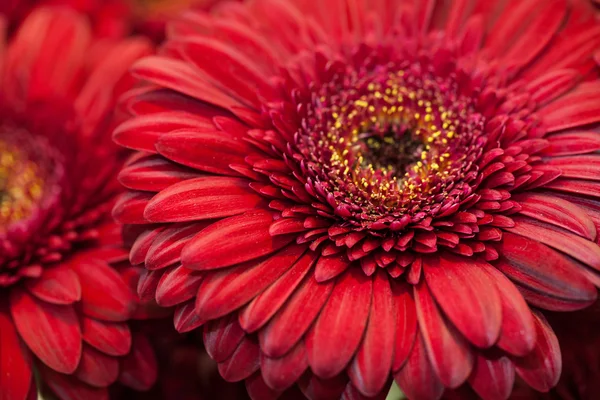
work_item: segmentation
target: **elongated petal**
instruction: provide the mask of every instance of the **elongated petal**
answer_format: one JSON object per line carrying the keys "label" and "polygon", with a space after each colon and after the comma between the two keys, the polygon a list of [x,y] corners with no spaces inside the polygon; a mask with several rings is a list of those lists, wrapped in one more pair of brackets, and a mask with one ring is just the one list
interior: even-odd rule
{"label": "elongated petal", "polygon": [[126,323],[101,321],[87,317],[81,317],[81,327],[84,341],[91,346],[104,353],[111,356],[123,356],[130,352],[131,344],[131,333],[129,327]]}
{"label": "elongated petal", "polygon": [[558,341],[553,331],[542,315],[536,314],[535,319],[537,338],[536,345],[533,351],[526,357],[514,360],[517,373],[526,383],[535,389],[542,392],[546,392],[556,385],[560,376],[562,369],[562,361]]}
{"label": "elongated petal", "polygon": [[444,391],[444,387],[433,367],[428,356],[425,344],[422,335],[418,333],[412,350],[405,365],[398,371],[394,375],[395,380],[406,395],[412,399],[435,400],[440,399]]}
{"label": "elongated petal", "polygon": [[468,378],[473,366],[473,356],[468,344],[455,329],[445,320],[424,281],[415,287],[415,299],[419,325],[428,355],[434,370],[445,387],[455,388],[459,386]]}
{"label": "elongated petal", "polygon": [[204,276],[196,271],[191,270],[182,266],[178,266],[163,274],[156,289],[156,300],[158,304],[164,307],[168,307],[182,303],[193,298],[196,294],[201,281]]}
{"label": "elongated petal", "polygon": [[425,277],[429,288],[444,312],[456,327],[464,336],[477,346],[485,348],[492,346],[496,341],[500,332],[501,320],[502,313],[500,299],[493,281],[482,269],[479,264],[483,263],[466,258],[447,255],[433,258],[424,258],[423,265]]}
{"label": "elongated petal", "polygon": [[217,271],[211,274],[207,274],[200,285],[196,299],[196,311],[200,317],[208,320],[223,316],[243,306],[271,285],[295,263],[305,251],[305,247],[301,245],[291,245],[274,254],[264,261],[250,263],[237,266],[231,269]]}
{"label": "elongated petal", "polygon": [[579,270],[580,267],[561,254],[534,240],[510,233],[506,233],[500,246],[501,252],[507,262],[502,261],[497,264],[497,268],[509,277],[530,289],[555,297],[564,301],[568,301],[579,307],[584,307],[590,304],[596,299],[597,293],[596,289]]}
{"label": "elongated petal", "polygon": [[239,321],[246,332],[253,332],[265,325],[268,321],[285,303],[292,294],[296,288],[302,281],[310,269],[315,259],[316,255],[311,252],[307,252],[285,273],[275,282],[248,304],[239,314]]}
{"label": "elongated petal", "polygon": [[173,185],[156,195],[147,205],[144,212],[144,217],[150,222],[179,222],[218,218],[231,216],[255,209],[263,200],[248,185],[248,181],[244,179],[223,177],[202,177],[192,179]]}
{"label": "elongated petal", "polygon": [[[70,266],[78,276],[82,289],[82,293],[81,306],[84,313],[91,317],[109,321],[125,321],[131,316],[137,305],[136,295],[128,286],[121,277],[118,272],[103,262],[96,260],[82,257],[71,261]],[[108,292],[112,296],[106,296]]]}
{"label": "elongated petal", "polygon": [[229,358],[237,348],[244,337],[245,333],[239,324],[236,317],[235,312],[230,315],[210,322],[204,326],[203,333],[204,344],[210,357],[218,363],[223,362]]}
{"label": "elongated petal", "polygon": [[272,389],[281,391],[287,389],[297,381],[308,367],[308,361],[304,342],[300,341],[297,345],[284,356],[280,358],[270,358],[263,355],[261,358],[261,371],[266,382]]}
{"label": "elongated petal", "polygon": [[144,391],[149,389],[156,381],[158,370],[158,364],[151,344],[144,334],[138,333],[133,336],[131,352],[121,361],[121,369],[119,377],[119,381],[125,385],[137,391]]}
{"label": "elongated petal", "polygon": [[7,400],[11,399],[20,400],[26,400],[33,375],[29,358],[24,347],[21,342],[8,312],[2,307],[0,314],[0,399]]}
{"label": "elongated petal", "polygon": [[269,228],[272,221],[271,215],[263,211],[257,211],[225,219],[210,225],[189,241],[182,251],[182,264],[188,268],[202,270],[215,269],[230,266],[270,254],[289,243],[291,239],[285,236],[270,237]]}
{"label": "elongated petal", "polygon": [[247,338],[243,338],[239,345],[228,359],[218,364],[219,372],[224,379],[229,382],[236,382],[244,379],[248,377],[258,370],[260,365],[260,348],[256,343]]}
{"label": "elongated petal", "polygon": [[51,268],[45,268],[40,277],[34,280],[27,280],[26,286],[30,293],[44,301],[55,304],[71,304],[81,299],[81,287],[77,275],[67,266],[62,265]]}
{"label": "elongated petal", "polygon": [[344,369],[357,349],[365,330],[369,314],[373,287],[372,279],[366,277],[359,269],[354,269],[341,276],[335,285],[333,291],[315,324],[307,336],[306,341],[309,363],[313,372],[318,376],[325,379],[332,378]]}
{"label": "elongated petal", "polygon": [[119,360],[102,353],[89,346],[84,346],[80,363],[75,373],[75,376],[82,381],[94,387],[105,387],[113,383],[117,380],[119,373]]}
{"label": "elongated petal", "polygon": [[330,295],[333,288],[333,281],[319,283],[309,274],[299,286],[291,297],[270,322],[264,328],[259,331],[259,337],[261,349],[268,357],[279,358],[286,354],[299,341],[318,315]]}
{"label": "elongated petal", "polygon": [[413,298],[411,287],[405,284],[392,283],[393,296],[395,304],[396,328],[393,363],[392,367],[393,371],[399,370],[407,360],[413,347],[418,330],[417,317],[415,302]]}
{"label": "elongated petal", "polygon": [[372,397],[378,394],[386,383],[391,369],[396,332],[396,325],[394,304],[392,291],[386,273],[380,270],[375,277],[373,285],[373,294],[367,329],[349,370],[350,379],[359,392],[368,397]]}
{"label": "elongated petal", "polygon": [[473,371],[469,379],[469,383],[478,395],[485,399],[494,400],[504,400],[509,398],[514,384],[515,371],[512,362],[506,357],[502,357],[495,359],[488,359],[478,353]]}
{"label": "elongated petal", "polygon": [[72,305],[54,305],[37,299],[25,291],[21,290],[12,290],[10,297],[10,308],[14,323],[21,337],[32,352],[51,368],[62,373],[74,373],[80,361],[82,349],[82,336],[78,318]]}

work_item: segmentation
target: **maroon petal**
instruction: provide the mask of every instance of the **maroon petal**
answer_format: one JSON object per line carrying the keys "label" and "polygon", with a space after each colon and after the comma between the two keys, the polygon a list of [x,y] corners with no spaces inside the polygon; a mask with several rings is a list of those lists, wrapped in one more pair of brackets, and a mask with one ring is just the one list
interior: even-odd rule
{"label": "maroon petal", "polygon": [[582,308],[590,304],[596,299],[597,293],[596,289],[578,269],[582,268],[564,256],[537,241],[522,236],[509,233],[505,233],[499,248],[506,261],[500,260],[495,266],[508,277],[529,289],[542,293],[573,304],[574,308]]}
{"label": "maroon petal", "polygon": [[307,336],[306,341],[309,363],[313,372],[318,376],[326,379],[331,378],[340,373],[345,368],[357,349],[365,330],[370,308],[373,286],[372,278],[365,277],[363,271],[356,269],[352,269],[341,276],[335,285],[333,291],[315,324]]}
{"label": "maroon petal", "polygon": [[237,348],[244,337],[245,333],[239,324],[235,312],[227,316],[209,322],[204,326],[203,333],[204,345],[209,356],[218,363],[223,362],[230,357]]}
{"label": "maroon petal", "polygon": [[179,262],[181,258],[181,251],[188,241],[204,228],[211,223],[204,221],[183,225],[177,224],[165,229],[154,238],[152,243],[147,250],[145,257],[145,267],[150,270],[154,270],[161,269]]}
{"label": "maroon petal", "polygon": [[247,378],[259,369],[260,363],[260,350],[259,345],[247,338],[243,338],[240,344],[229,358],[218,365],[219,372],[224,379],[229,382],[236,382]]}
{"label": "maroon petal", "polygon": [[371,397],[375,396],[382,390],[386,383],[391,370],[396,338],[396,317],[394,307],[395,306],[392,291],[385,271],[379,270],[374,279],[373,288],[373,295],[367,328],[364,336],[348,372],[352,383],[364,396]]}
{"label": "maroon petal", "polygon": [[306,372],[301,378],[298,384],[305,397],[309,399],[320,400],[339,399],[346,387],[347,383],[347,378],[344,373],[330,379],[322,379],[312,373]]}
{"label": "maroon petal", "polygon": [[394,375],[395,380],[399,386],[409,399],[428,400],[437,400],[441,398],[444,391],[444,386],[435,371],[430,361],[422,335],[418,333],[412,350],[405,365],[398,371]]}
{"label": "maroon petal", "polygon": [[[73,260],[70,264],[71,267],[78,276],[82,289],[81,309],[85,315],[102,320],[113,321],[124,321],[130,318],[134,311],[137,304],[137,299],[135,294],[121,277],[117,271],[105,263],[94,259],[86,259],[84,256]],[[110,296],[105,295],[110,292]]]}
{"label": "maroon petal", "polygon": [[25,285],[27,289],[31,293],[38,298],[43,301],[55,304],[71,304],[81,299],[81,287],[77,275],[67,266],[61,265],[59,266],[44,269],[41,276],[37,279],[27,280]]}
{"label": "maroon petal", "polygon": [[87,317],[81,317],[81,327],[84,341],[91,346],[104,353],[111,356],[122,356],[129,353],[131,346],[131,333],[127,324],[119,322],[106,322]]}
{"label": "maroon petal", "polygon": [[204,276],[200,273],[181,266],[177,266],[171,270],[165,272],[158,283],[156,290],[156,300],[158,304],[164,307],[170,307],[184,302],[191,299],[196,295],[199,286]]}
{"label": "maroon petal", "polygon": [[123,384],[137,391],[145,391],[152,387],[156,380],[158,367],[156,358],[152,346],[147,338],[142,334],[135,334],[133,337],[131,352],[121,361],[121,371],[119,377],[119,381]]}
{"label": "maroon petal", "polygon": [[107,388],[94,388],[82,382],[73,376],[61,374],[45,366],[40,366],[40,372],[44,382],[61,400],[108,400],[109,397]]}
{"label": "maroon petal", "polygon": [[315,319],[328,299],[333,289],[333,281],[322,283],[317,282],[310,273],[299,286],[291,297],[266,326],[266,327],[259,331],[259,338],[262,351],[269,357],[278,358],[284,356],[303,336]]}
{"label": "maroon petal", "polygon": [[256,400],[275,400],[280,397],[281,393],[270,388],[265,382],[260,372],[256,372],[250,377],[245,380],[245,384],[247,392],[251,399]]}
{"label": "maroon petal", "polygon": [[495,400],[503,400],[508,399],[512,391],[514,382],[515,372],[512,362],[506,357],[502,357],[495,359],[489,359],[478,353],[473,371],[469,379],[469,383],[476,393],[484,399]]}
{"label": "maroon petal", "polygon": [[27,351],[22,344],[8,312],[7,313],[3,306],[0,312],[0,399],[5,400],[26,400],[28,394],[33,375],[30,365],[30,361],[27,355]]}
{"label": "maroon petal", "polygon": [[111,357],[100,352],[89,346],[84,346],[80,363],[74,375],[83,382],[95,387],[106,387],[117,380],[119,373],[119,361],[117,358]]}
{"label": "maroon petal", "polygon": [[523,356],[529,353],[533,349],[536,339],[534,319],[530,309],[522,295],[513,283],[504,275],[495,268],[488,265],[485,269],[493,278],[499,293],[502,306],[502,325],[500,335],[497,346],[509,353],[518,356]]}
{"label": "maroon petal", "polygon": [[230,136],[224,132],[218,132],[215,128],[215,132],[209,132],[194,130],[181,130],[160,136],[156,148],[161,155],[180,164],[207,172],[222,175],[239,175],[228,165],[237,164],[244,164],[245,157],[255,153],[254,149],[244,141]]}
{"label": "maroon petal", "polygon": [[596,229],[594,224],[586,213],[584,209],[568,201],[561,198],[540,193],[524,193],[512,198],[522,206],[519,213],[538,220],[549,223],[568,230],[576,234],[593,241],[596,237]]}
{"label": "maroon petal", "polygon": [[473,356],[468,344],[450,323],[445,320],[424,281],[421,281],[414,289],[417,313],[421,334],[434,370],[445,387],[454,388],[459,387],[468,377],[473,367]]}
{"label": "maroon petal", "polygon": [[553,132],[576,127],[582,126],[600,121],[600,97],[600,91],[598,82],[594,81],[579,85],[576,89],[567,95],[551,103],[539,111],[539,115],[543,117],[545,125],[549,132]]}
{"label": "maroon petal", "polygon": [[301,256],[305,250],[305,245],[290,245],[260,262],[254,261],[231,268],[217,271],[207,275],[200,285],[196,299],[196,311],[200,317],[207,320],[217,318],[227,314],[241,307],[262,292],[290,268]]}
{"label": "maroon petal", "polygon": [[134,191],[129,191],[118,197],[112,212],[114,219],[123,224],[143,224],[147,223],[144,217],[144,211],[147,205],[153,196],[151,193]]}
{"label": "maroon petal", "polygon": [[562,362],[558,340],[543,316],[539,314],[535,314],[535,320],[537,336],[536,346],[526,357],[514,360],[516,371],[521,378],[529,385],[540,392],[546,392],[556,385],[560,377],[562,368]]}
{"label": "maroon petal", "polygon": [[315,277],[319,282],[323,282],[334,278],[342,273],[349,267],[351,263],[346,256],[345,253],[328,256],[321,256],[316,264],[315,271]]}
{"label": "maroon petal", "polygon": [[297,382],[304,372],[308,367],[308,360],[305,346],[303,341],[299,341],[297,345],[284,356],[280,358],[270,358],[264,355],[261,358],[261,369],[264,379],[268,386],[275,390],[282,391],[287,389]]}
{"label": "maroon petal", "polygon": [[188,332],[193,330],[204,324],[206,321],[198,316],[195,310],[195,301],[191,300],[191,301],[178,305],[175,310],[173,317],[175,329],[180,333]]}
{"label": "maroon petal", "polygon": [[228,217],[253,210],[265,200],[249,187],[249,183],[246,179],[229,177],[200,177],[174,184],[156,195],[149,202],[144,211],[144,217],[151,222],[183,222]]}
{"label": "maroon petal", "polygon": [[292,239],[286,236],[272,237],[269,233],[269,227],[272,221],[271,215],[264,211],[258,211],[224,219],[209,226],[189,241],[182,251],[182,264],[188,268],[202,270],[215,269],[230,266],[270,254],[289,243]]}
{"label": "maroon petal", "polygon": [[480,265],[484,261],[477,261],[462,257],[453,256],[448,254],[437,257],[424,257],[423,262],[424,274],[428,286],[441,308],[456,327],[466,338],[478,347],[486,348],[492,346],[496,341],[500,332],[502,312],[499,295],[492,279],[485,273]]}
{"label": "maroon petal", "polygon": [[174,184],[190,179],[198,177],[198,173],[190,169],[179,166],[159,156],[145,156],[138,159],[124,167],[118,175],[118,179],[121,184],[127,188],[134,190],[154,192],[158,192],[165,189]]}
{"label": "maroon petal", "polygon": [[399,370],[407,360],[414,344],[417,331],[417,317],[416,308],[412,293],[412,287],[402,283],[392,282],[392,287],[395,306],[396,328],[394,348],[394,355],[392,368],[393,372]]}
{"label": "maroon petal", "polygon": [[74,373],[80,361],[82,349],[82,335],[78,319],[72,305],[56,305],[44,302],[32,296],[24,290],[12,290],[10,296],[10,306],[12,317],[18,332],[31,351],[52,369],[64,373]]}
{"label": "maroon petal", "polygon": [[307,252],[285,273],[276,281],[247,305],[239,314],[239,321],[246,332],[253,332],[265,325],[268,321],[284,304],[307,274],[314,262],[316,255],[312,252]]}

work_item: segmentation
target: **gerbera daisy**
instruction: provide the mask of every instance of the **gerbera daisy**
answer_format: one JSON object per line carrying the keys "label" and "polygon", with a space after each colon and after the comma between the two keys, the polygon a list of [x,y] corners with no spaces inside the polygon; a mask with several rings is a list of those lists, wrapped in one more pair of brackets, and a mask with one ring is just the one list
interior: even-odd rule
{"label": "gerbera daisy", "polygon": [[111,222],[110,211],[120,189],[115,175],[122,164],[120,152],[111,142],[111,116],[116,96],[132,85],[126,73],[133,60],[150,53],[151,47],[145,40],[132,39],[115,42],[99,42],[93,38],[84,18],[67,9],[41,9],[32,12],[10,43],[0,46],[0,75],[2,90],[0,94],[0,399],[20,400],[36,396],[36,386],[48,387],[59,399],[106,399],[106,386],[117,380],[138,389],[146,389],[153,383],[155,371],[154,357],[145,337],[132,333],[126,321],[133,317],[147,318],[149,310],[137,309],[138,301],[130,282],[137,282],[140,268],[129,265],[118,225]]}
{"label": "gerbera daisy", "polygon": [[119,175],[122,183],[131,190],[117,202],[113,214],[124,223],[146,226],[131,249],[130,260],[147,268],[140,291],[165,306],[176,305],[175,326],[183,332],[203,325],[205,345],[227,381],[247,380],[253,398],[268,399],[297,383],[308,398],[369,397],[385,394],[392,376],[410,399],[438,399],[446,389],[467,383],[483,399],[507,398],[516,374],[539,392],[555,386],[562,367],[556,336],[536,308],[565,311],[580,309],[594,303],[600,281],[600,247],[596,244],[600,210],[598,173],[600,138],[593,124],[600,121],[600,82],[596,81],[594,51],[600,44],[600,29],[588,0],[529,0],[519,1],[258,0],[223,6],[218,17],[193,12],[167,26],[168,38],[162,53],[137,62],[132,73],[150,85],[124,96],[123,102],[134,116],[115,130],[114,138],[121,145],[139,151]]}

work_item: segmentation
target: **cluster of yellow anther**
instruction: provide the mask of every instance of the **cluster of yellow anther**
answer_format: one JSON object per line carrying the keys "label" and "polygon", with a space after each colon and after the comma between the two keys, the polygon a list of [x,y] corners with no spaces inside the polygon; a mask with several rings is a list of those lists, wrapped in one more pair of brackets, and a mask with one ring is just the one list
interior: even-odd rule
{"label": "cluster of yellow anther", "polygon": [[5,231],[10,224],[24,219],[30,216],[36,205],[43,195],[43,180],[40,173],[38,165],[24,157],[21,151],[15,146],[0,140],[0,232]]}
{"label": "cluster of yellow anther", "polygon": [[[404,70],[388,74],[386,81],[368,83],[366,90],[350,92],[347,97],[353,100],[343,104],[333,105],[328,131],[319,146],[325,145],[331,151],[330,164],[342,172],[346,181],[350,181],[363,190],[369,192],[371,199],[385,200],[386,196],[391,190],[413,199],[418,192],[427,189],[431,180],[437,178],[442,179],[447,176],[453,162],[448,151],[449,142],[456,139],[462,112],[446,107],[444,93],[440,93],[435,83],[428,81],[413,84],[405,78]],[[392,146],[397,142],[396,151],[401,152],[410,150],[402,147],[402,141],[408,140],[401,135],[411,135],[410,141],[419,142],[419,152],[409,165],[373,165],[361,149],[380,150],[382,146]],[[400,168],[403,173],[398,176]]]}

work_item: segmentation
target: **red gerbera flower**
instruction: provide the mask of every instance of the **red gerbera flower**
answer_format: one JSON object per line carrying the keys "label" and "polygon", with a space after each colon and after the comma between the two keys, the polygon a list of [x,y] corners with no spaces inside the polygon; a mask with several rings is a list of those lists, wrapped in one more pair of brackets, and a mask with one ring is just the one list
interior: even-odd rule
{"label": "red gerbera flower", "polygon": [[[98,42],[93,39],[84,18],[70,11],[61,9],[36,9],[27,19],[9,44],[0,46],[0,76],[2,88],[0,95],[0,398],[16,400],[37,396],[34,371],[59,399],[87,399],[106,398],[106,387],[117,379],[137,389],[146,389],[153,383],[156,365],[146,339],[131,332],[126,322],[136,313],[137,299],[129,281],[137,281],[139,270],[128,263],[118,226],[111,221],[110,210],[120,189],[115,179],[122,157],[110,140],[112,109],[117,95],[130,86],[132,79],[125,76],[130,64],[139,57],[150,53],[151,48],[145,40],[133,39],[116,42]],[[141,309],[137,316],[145,317],[146,310]]]}
{"label": "red gerbera flower", "polygon": [[556,336],[536,308],[565,311],[586,307],[596,299],[600,265],[600,247],[596,244],[600,210],[598,173],[600,138],[594,124],[600,121],[600,85],[595,76],[594,50],[600,45],[600,30],[589,2],[564,0],[480,1],[295,0],[260,0],[224,6],[219,16],[191,13],[168,26],[169,37],[161,54],[136,63],[133,74],[153,85],[125,96],[124,102],[134,116],[114,131],[119,144],[140,151],[121,172],[120,181],[131,190],[119,200],[113,214],[123,223],[148,225],[134,245],[129,259],[149,270],[139,288],[165,306],[176,305],[175,324],[181,332],[203,325],[205,345],[227,381],[247,379],[251,396],[266,400],[297,383],[308,398],[383,396],[392,375],[410,399],[438,399],[446,389],[467,383],[484,399],[508,398],[516,374],[537,390],[546,391],[556,384],[562,367]]}

